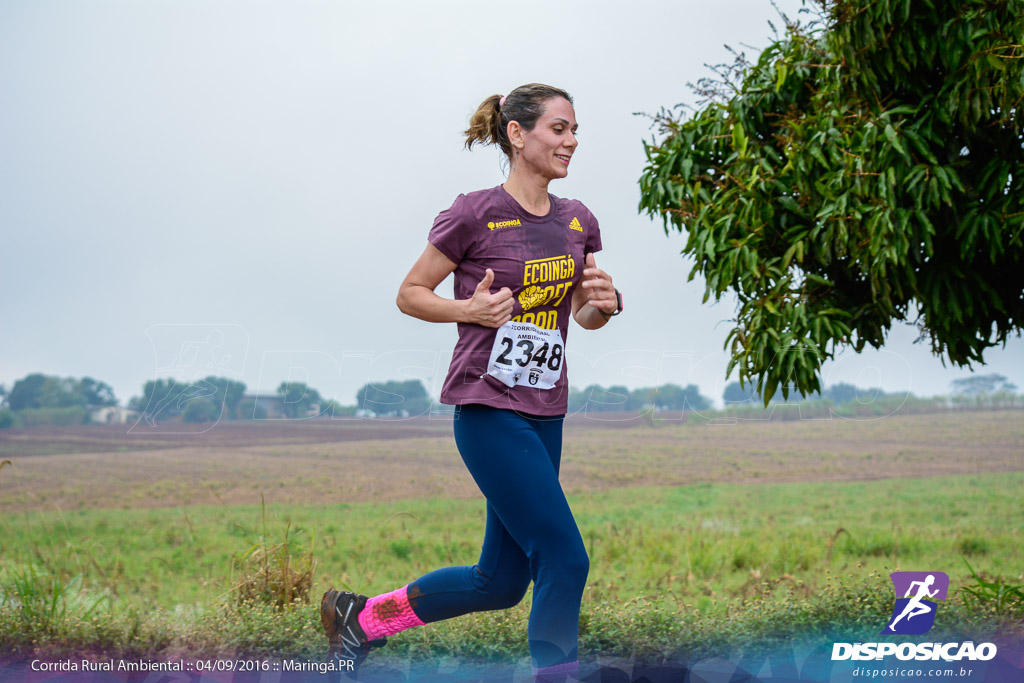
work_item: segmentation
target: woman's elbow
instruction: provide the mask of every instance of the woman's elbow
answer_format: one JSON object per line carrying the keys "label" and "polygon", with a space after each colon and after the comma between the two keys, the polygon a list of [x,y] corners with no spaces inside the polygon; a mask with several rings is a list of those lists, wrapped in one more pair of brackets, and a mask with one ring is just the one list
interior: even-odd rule
{"label": "woman's elbow", "polygon": [[396,304],[399,310],[405,314],[409,314],[407,309],[408,303],[406,295],[406,287],[403,283],[403,286],[399,290],[396,297]]}

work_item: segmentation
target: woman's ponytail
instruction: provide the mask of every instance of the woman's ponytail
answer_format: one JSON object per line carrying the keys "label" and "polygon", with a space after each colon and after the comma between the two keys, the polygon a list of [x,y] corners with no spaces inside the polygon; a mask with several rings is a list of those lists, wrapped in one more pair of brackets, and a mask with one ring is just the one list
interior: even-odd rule
{"label": "woman's ponytail", "polygon": [[501,139],[504,135],[507,122],[503,126],[500,103],[503,96],[495,94],[485,99],[471,117],[469,127],[465,132],[466,141],[465,145],[466,149],[471,149],[474,143],[501,145]]}
{"label": "woman's ponytail", "polygon": [[508,137],[507,128],[510,121],[517,121],[525,131],[532,131],[543,112],[549,99],[560,97],[572,104],[572,97],[564,90],[541,84],[533,84],[522,85],[505,96],[493,95],[484,100],[471,117],[469,127],[464,133],[466,138],[465,147],[470,150],[475,143],[498,145],[511,161],[513,155],[511,142]]}

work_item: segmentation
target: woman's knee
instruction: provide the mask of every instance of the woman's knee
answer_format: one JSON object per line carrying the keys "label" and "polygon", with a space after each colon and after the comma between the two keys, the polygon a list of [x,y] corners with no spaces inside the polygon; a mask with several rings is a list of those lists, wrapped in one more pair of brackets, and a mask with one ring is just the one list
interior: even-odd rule
{"label": "woman's knee", "polygon": [[543,566],[546,567],[544,580],[567,589],[581,589],[585,586],[589,571],[589,558],[581,543],[577,548],[574,544],[566,544],[556,553],[541,560]]}
{"label": "woman's knee", "polygon": [[[487,605],[486,609],[505,609],[513,607],[519,604],[526,594],[531,578],[528,571],[504,573],[478,581],[478,590],[486,597]],[[480,579],[481,575],[476,577]]]}
{"label": "woman's knee", "polygon": [[589,573],[589,557],[584,547],[580,548],[569,554],[564,561],[562,565],[565,572],[575,580],[585,584],[587,578]]}
{"label": "woman's knee", "polygon": [[496,591],[494,598],[496,609],[505,609],[513,607],[519,604],[523,599],[527,591],[530,580],[528,576],[523,581],[516,583],[507,583],[502,586],[500,591]]}

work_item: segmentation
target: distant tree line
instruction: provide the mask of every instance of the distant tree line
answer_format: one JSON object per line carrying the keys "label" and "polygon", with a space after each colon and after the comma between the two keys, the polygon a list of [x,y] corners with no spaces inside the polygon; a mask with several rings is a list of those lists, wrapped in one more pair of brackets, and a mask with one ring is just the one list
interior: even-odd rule
{"label": "distant tree line", "polygon": [[84,424],[89,418],[90,408],[116,406],[118,402],[111,387],[105,383],[89,377],[79,379],[50,376],[39,373],[33,373],[15,382],[10,391],[0,386],[0,428],[19,426]]}
{"label": "distant tree line", "polygon": [[952,381],[951,385],[955,395],[966,396],[975,396],[983,394],[990,395],[1016,392],[1017,386],[1009,381],[1005,376],[993,373],[985,375],[973,375]]}
{"label": "distant tree line", "polygon": [[[129,400],[128,408],[141,414],[142,419],[151,424],[178,420],[191,423],[198,423],[222,420],[243,420],[266,419],[268,415],[265,407],[252,397],[245,397],[246,387],[245,383],[216,376],[209,376],[203,379],[189,383],[178,382],[173,379],[150,380],[144,385],[142,395]],[[316,389],[303,382],[283,382],[277,387],[276,394],[281,400],[281,409],[285,418],[299,418],[343,413],[346,409],[335,401],[323,398]]]}
{"label": "distant tree line", "polygon": [[[268,417],[266,408],[253,398],[244,396],[246,387],[243,383],[211,376],[200,381],[187,384],[168,380],[154,380],[146,383],[142,396],[134,398],[129,404],[130,408],[139,412],[149,423],[179,419],[186,422],[202,422],[223,419],[264,419]],[[432,401],[421,381],[411,380],[367,383],[356,392],[356,405],[344,405],[332,399],[325,399],[318,390],[302,382],[281,382],[276,391],[284,417],[292,419],[322,416],[337,417],[359,414],[373,416],[407,417],[424,414],[429,411]]]}
{"label": "distant tree line", "polygon": [[703,410],[711,408],[711,401],[700,394],[699,387],[693,383],[684,387],[674,384],[665,384],[655,387],[647,387],[631,390],[621,385],[614,385],[606,388],[595,384],[580,390],[570,389],[568,405],[568,412],[572,414],[584,411],[589,412],[639,412],[647,410],[662,411]]}
{"label": "distant tree line", "polygon": [[[267,419],[267,409],[254,397],[245,397],[246,384],[218,376],[211,376],[187,384],[170,378],[146,381],[142,394],[129,400],[127,408],[151,424],[170,421],[195,422]],[[87,424],[92,410],[119,405],[111,386],[92,378],[63,378],[35,373],[15,382],[10,391],[0,384],[0,429],[19,426]],[[275,392],[284,418],[360,416],[365,417],[413,417],[426,414],[437,406],[420,380],[369,382],[357,390],[355,405],[344,405],[324,397],[314,388],[303,382],[282,382]],[[597,384],[569,391],[568,413],[621,412],[710,411],[713,402],[701,394],[698,386],[669,384],[632,390],[622,385],[602,386]],[[919,410],[1020,408],[1024,398],[1014,393],[1017,387],[1001,374],[974,375],[952,381],[953,395],[948,399],[915,400]],[[845,405],[876,403],[878,409],[901,408],[910,394],[888,394],[879,389],[863,389],[847,383],[834,384],[802,401],[787,401],[776,393],[768,404],[791,403]],[[722,396],[726,410],[752,408],[763,409],[764,403],[752,386],[742,387],[738,381],[727,385]]]}
{"label": "distant tree line", "polygon": [[147,381],[144,386],[142,395],[131,399],[127,408],[138,413],[149,423],[180,418],[187,422],[201,422],[214,421],[222,418],[233,419],[238,417],[239,404],[246,388],[246,384],[221,377],[209,376],[204,379],[189,383],[178,382],[172,378]]}
{"label": "distant tree line", "polygon": [[[775,393],[770,400],[769,404],[796,403],[802,400],[817,401],[824,399],[838,405],[847,403],[856,399],[860,396],[869,396],[873,398],[884,396],[885,392],[877,388],[863,389],[847,383],[840,383],[830,386],[821,392],[813,391],[804,400],[793,395],[793,400],[788,400],[780,393]],[[736,381],[727,385],[723,393],[723,401],[726,407],[739,404],[764,404],[762,397],[750,383],[743,387],[740,382]]]}
{"label": "distant tree line", "polygon": [[117,400],[111,387],[105,383],[86,377],[81,379],[63,378],[34,373],[16,382],[6,397],[6,402],[9,409],[16,411],[28,409],[53,408],[62,408],[78,406],[112,406],[117,404]]}
{"label": "distant tree line", "polygon": [[[990,398],[1013,394],[1017,387],[1002,375],[993,373],[985,375],[972,375],[968,377],[954,380],[950,383],[953,390],[951,402],[955,407],[963,398],[984,396]],[[768,404],[798,403],[802,401],[818,401],[825,400],[839,406],[856,400],[863,402],[891,396],[879,388],[860,388],[848,383],[839,383],[828,387],[824,391],[811,393],[804,399],[787,400],[777,392],[770,400]],[[723,401],[726,407],[749,404],[764,404],[763,398],[758,393],[753,385],[748,383],[745,388],[737,381],[726,386],[723,395]],[[902,392],[897,396],[908,396],[910,392]]]}
{"label": "distant tree line", "polygon": [[360,414],[371,413],[375,415],[398,417],[416,416],[426,414],[430,409],[433,402],[422,382],[417,380],[369,383],[360,388],[356,397],[356,406]]}

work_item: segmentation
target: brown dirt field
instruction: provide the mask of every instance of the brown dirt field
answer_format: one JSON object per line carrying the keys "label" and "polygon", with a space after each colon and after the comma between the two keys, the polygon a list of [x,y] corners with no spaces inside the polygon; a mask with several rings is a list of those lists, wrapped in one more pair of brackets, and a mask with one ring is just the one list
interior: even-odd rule
{"label": "brown dirt field", "polygon": [[[261,491],[269,503],[328,503],[434,497],[475,497],[479,495],[454,446],[450,421],[420,419],[395,421],[338,421],[330,420],[219,424],[200,434],[191,425],[163,426],[149,432],[127,432],[125,425],[0,431],[0,456],[13,462],[0,472],[0,511],[110,507],[143,507],[259,503]],[[639,419],[616,421],[575,417],[566,422],[561,476],[568,493],[627,486],[731,482],[846,481],[1024,470],[1024,411],[999,411],[902,416],[867,421],[825,420],[786,422],[742,422],[732,425],[666,424],[652,428]]]}
{"label": "brown dirt field", "polygon": [[197,446],[205,448],[279,444],[316,443],[337,441],[402,439],[450,433],[451,418],[441,416],[437,419],[393,420],[342,419],[228,421],[204,424],[162,423],[152,426],[141,423],[134,425],[97,425],[70,427],[40,427],[29,429],[13,429],[0,431],[0,455],[8,457],[60,453],[100,453],[122,451],[136,451]]}

